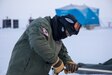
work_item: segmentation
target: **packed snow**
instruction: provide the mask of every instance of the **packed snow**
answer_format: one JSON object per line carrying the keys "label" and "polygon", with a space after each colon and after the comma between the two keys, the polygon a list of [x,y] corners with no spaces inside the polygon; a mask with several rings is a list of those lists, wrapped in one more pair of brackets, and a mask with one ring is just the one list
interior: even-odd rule
{"label": "packed snow", "polygon": [[[112,58],[112,39],[111,41],[112,37],[112,28],[101,29],[87,30],[83,28],[82,28],[80,32],[79,31],[79,35],[74,35],[63,40],[64,43],[68,50],[69,54],[76,63],[82,62],[83,63],[88,63],[95,64],[102,63],[106,61],[111,58]],[[15,29],[10,28],[6,28],[4,29],[0,29],[0,49],[1,47],[0,52],[0,75],[5,75],[5,74],[7,70],[8,65],[10,58],[12,50],[15,44],[24,31],[25,29],[26,28],[21,29],[23,28]],[[60,73],[60,75],[63,75],[63,73]],[[50,75],[52,75],[51,72],[50,70]]]}

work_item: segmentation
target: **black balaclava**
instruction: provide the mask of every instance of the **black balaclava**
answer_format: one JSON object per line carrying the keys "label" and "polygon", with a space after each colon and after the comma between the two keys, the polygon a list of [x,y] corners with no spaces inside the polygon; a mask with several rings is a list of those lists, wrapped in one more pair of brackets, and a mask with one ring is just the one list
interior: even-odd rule
{"label": "black balaclava", "polygon": [[60,16],[56,16],[58,15],[54,16],[51,20],[51,25],[53,38],[55,41],[58,41],[67,37],[65,30],[65,26],[64,28],[63,23],[62,25],[59,21]]}
{"label": "black balaclava", "polygon": [[[66,29],[67,30],[70,36],[74,34],[77,35],[80,29],[81,25],[81,23],[80,25],[79,22],[78,22],[77,21],[73,15],[67,14],[69,15],[61,16],[57,16],[57,15],[52,18],[51,20],[51,24],[53,37],[55,41],[58,41],[67,37],[66,33]],[[74,28],[77,26],[76,24],[77,22],[78,23],[78,24],[78,29]]]}
{"label": "black balaclava", "polygon": [[[76,19],[73,15],[70,14],[63,16],[61,16],[61,18],[59,19],[60,23],[64,24],[63,25],[66,29],[70,35],[77,35],[79,32],[81,25]],[[74,27],[76,27],[77,25],[78,29]],[[77,23],[79,24],[76,24]]]}

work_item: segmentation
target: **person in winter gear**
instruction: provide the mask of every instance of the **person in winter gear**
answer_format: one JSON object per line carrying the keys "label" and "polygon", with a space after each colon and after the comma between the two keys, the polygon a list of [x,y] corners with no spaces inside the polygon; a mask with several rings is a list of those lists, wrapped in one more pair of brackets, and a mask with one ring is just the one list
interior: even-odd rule
{"label": "person in winter gear", "polygon": [[40,17],[31,22],[30,24],[19,39],[15,45],[13,49],[11,57],[8,68],[6,75],[48,75],[49,72],[51,67],[53,67],[55,71],[55,73],[60,73],[64,68],[65,65],[67,72],[72,73],[76,71],[76,67],[77,67],[76,63],[74,62],[73,61],[70,56],[69,56],[66,48],[61,40],[62,39],[66,38],[67,36],[76,35],[77,35],[79,31],[81,26],[75,18],[75,17],[69,14],[68,15],[62,16],[57,16],[57,15],[52,18],[49,16],[47,16],[43,18]]}

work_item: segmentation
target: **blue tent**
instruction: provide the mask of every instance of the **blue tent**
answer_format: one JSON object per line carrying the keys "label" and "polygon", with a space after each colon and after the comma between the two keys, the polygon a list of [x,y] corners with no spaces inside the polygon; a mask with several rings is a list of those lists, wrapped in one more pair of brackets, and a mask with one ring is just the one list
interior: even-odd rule
{"label": "blue tent", "polygon": [[66,6],[65,6],[61,8],[55,9],[56,13],[56,15],[60,16],[68,14],[70,14],[74,15],[79,22],[80,23],[84,26],[85,25],[99,25],[99,10],[100,9],[96,8],[89,7],[85,5],[80,6],[71,4]]}

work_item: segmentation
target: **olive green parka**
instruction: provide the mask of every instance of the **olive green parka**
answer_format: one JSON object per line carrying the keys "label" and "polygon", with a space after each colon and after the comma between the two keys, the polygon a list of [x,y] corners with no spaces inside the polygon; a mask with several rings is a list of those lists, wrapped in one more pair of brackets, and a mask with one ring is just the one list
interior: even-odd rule
{"label": "olive green parka", "polygon": [[48,75],[48,74],[53,63],[55,63],[58,58],[59,57],[65,64],[67,60],[68,61],[71,60],[70,56],[68,54],[67,50],[62,42],[63,41],[57,41],[53,40],[52,31],[51,27],[50,22],[51,17],[49,16],[42,18],[38,18],[31,23],[27,28],[20,38],[19,39],[15,45],[13,50],[12,53],[8,68],[7,73],[6,75]]}

